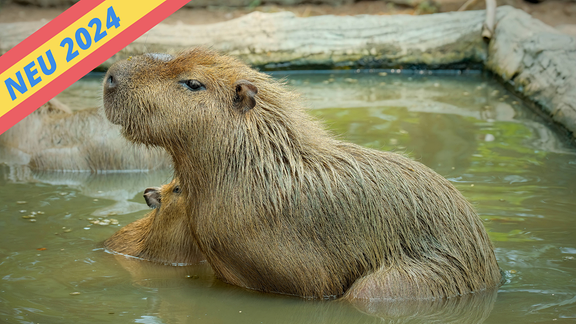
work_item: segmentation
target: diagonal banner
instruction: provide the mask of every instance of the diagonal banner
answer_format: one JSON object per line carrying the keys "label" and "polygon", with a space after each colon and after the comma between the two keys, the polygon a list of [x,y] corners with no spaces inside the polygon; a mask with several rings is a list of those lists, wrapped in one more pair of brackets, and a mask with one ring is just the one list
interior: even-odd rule
{"label": "diagonal banner", "polygon": [[115,0],[82,0],[0,57],[0,134],[4,132],[32,112],[140,36],[187,3],[190,0],[151,0],[137,1]]}

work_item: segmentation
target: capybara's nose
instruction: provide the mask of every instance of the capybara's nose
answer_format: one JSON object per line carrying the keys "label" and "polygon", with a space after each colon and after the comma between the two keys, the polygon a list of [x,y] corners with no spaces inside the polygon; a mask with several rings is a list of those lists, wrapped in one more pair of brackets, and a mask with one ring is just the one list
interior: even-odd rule
{"label": "capybara's nose", "polygon": [[118,64],[113,64],[109,69],[105,77],[104,84],[104,88],[107,89],[111,89],[115,88],[120,84],[121,80],[121,71],[118,67]]}
{"label": "capybara's nose", "polygon": [[106,82],[106,86],[110,88],[116,87],[117,83],[117,80],[113,74],[109,74],[107,77]]}
{"label": "capybara's nose", "polygon": [[123,81],[125,84],[128,78],[129,80],[129,67],[131,66],[124,61],[120,61],[112,65],[108,70],[105,77],[104,82],[104,86],[103,84],[105,90],[111,90],[118,87],[122,85]]}

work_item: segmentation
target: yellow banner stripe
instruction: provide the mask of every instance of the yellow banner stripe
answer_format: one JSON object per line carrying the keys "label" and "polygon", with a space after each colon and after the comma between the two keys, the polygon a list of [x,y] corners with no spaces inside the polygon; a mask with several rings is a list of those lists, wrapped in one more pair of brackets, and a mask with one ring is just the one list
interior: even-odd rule
{"label": "yellow banner stripe", "polygon": [[[86,14],[8,69],[0,75],[0,116],[5,114],[46,85],[126,29],[143,17],[166,0],[149,0],[137,1],[107,0]],[[107,29],[107,21],[113,21],[109,8],[112,8],[114,15],[119,18],[118,27],[110,25]],[[49,73],[52,68],[49,57],[53,57],[55,65],[54,71]],[[98,20],[100,21],[100,32],[97,38]],[[27,89],[23,94],[17,89],[23,89],[24,84]],[[16,97],[14,101],[10,93],[10,88]],[[74,55],[75,51],[79,51],[77,55],[70,59],[70,54]]]}

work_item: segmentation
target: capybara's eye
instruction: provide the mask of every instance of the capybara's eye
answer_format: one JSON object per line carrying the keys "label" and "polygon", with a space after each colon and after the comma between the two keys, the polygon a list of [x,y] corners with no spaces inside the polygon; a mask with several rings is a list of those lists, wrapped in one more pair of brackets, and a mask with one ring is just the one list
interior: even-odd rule
{"label": "capybara's eye", "polygon": [[187,87],[189,90],[194,91],[206,90],[206,87],[200,82],[196,80],[182,80],[184,81],[180,81],[180,83]]}
{"label": "capybara's eye", "polygon": [[173,190],[174,193],[180,193],[181,191],[180,187],[178,186],[176,186]]}

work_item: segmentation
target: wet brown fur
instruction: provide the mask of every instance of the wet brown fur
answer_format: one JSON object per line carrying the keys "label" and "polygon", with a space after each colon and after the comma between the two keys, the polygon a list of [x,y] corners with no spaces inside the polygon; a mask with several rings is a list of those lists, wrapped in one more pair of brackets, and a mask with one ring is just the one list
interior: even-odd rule
{"label": "wet brown fur", "polygon": [[142,218],[125,226],[104,242],[106,249],[112,252],[168,265],[186,265],[197,264],[205,259],[194,240],[186,210],[187,201],[185,196],[174,191],[178,183],[174,180],[169,184],[164,185],[160,188],[150,188],[146,194],[150,206],[150,200],[157,200],[151,207],[155,209]]}
{"label": "wet brown fur", "polygon": [[30,155],[29,165],[32,169],[48,171],[90,171],[95,172],[116,170],[141,170],[164,169],[171,167],[171,160],[163,149],[152,149],[131,143],[122,137],[118,128],[110,124],[97,108],[92,108],[72,113],[69,108],[58,101],[54,99],[44,105],[0,136],[0,145],[16,149]]}
{"label": "wet brown fur", "polygon": [[[472,207],[451,183],[424,165],[397,154],[368,149],[335,139],[305,112],[295,94],[285,89],[284,85],[232,58],[201,48],[187,51],[175,57],[145,55],[117,63],[111,67],[105,79],[104,104],[107,117],[114,123],[122,125],[124,135],[132,141],[165,148],[173,158],[176,174],[187,197],[191,231],[217,276],[228,283],[256,290],[316,298],[344,297],[348,299],[383,298],[421,299],[451,297],[496,287],[501,277],[491,243],[480,220]],[[191,91],[181,84],[182,80],[199,80],[207,89],[202,91]],[[237,88],[247,82],[257,88],[257,92]],[[251,109],[249,98],[245,95],[254,95],[256,105]]]}

